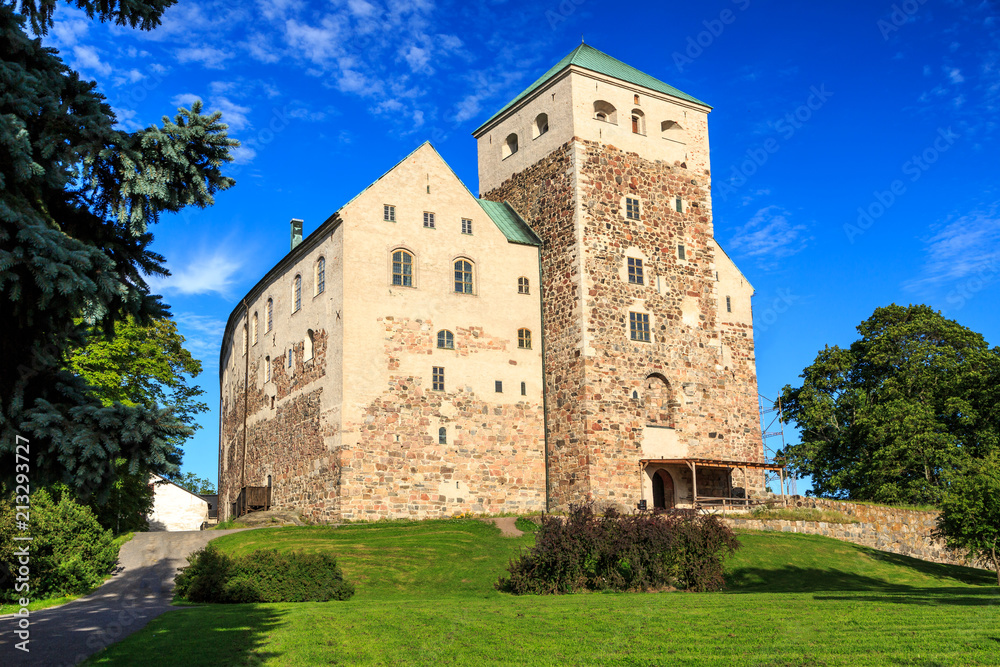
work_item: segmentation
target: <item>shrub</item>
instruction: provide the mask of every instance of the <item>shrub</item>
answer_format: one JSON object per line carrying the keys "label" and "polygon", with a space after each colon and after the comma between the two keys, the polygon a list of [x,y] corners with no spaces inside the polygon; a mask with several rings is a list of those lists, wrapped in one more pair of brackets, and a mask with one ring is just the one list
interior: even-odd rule
{"label": "shrub", "polygon": [[235,556],[223,553],[211,544],[188,557],[189,566],[183,569],[175,579],[175,594],[194,602],[244,603],[249,602],[288,602],[346,600],[354,594],[353,586],[345,581],[334,556],[328,554],[284,553],[274,550],[258,550],[248,554]]}
{"label": "shrub", "polygon": [[724,585],[722,559],[740,546],[733,532],[714,516],[691,512],[622,514],[611,508],[602,516],[596,515],[592,504],[573,505],[566,520],[550,516],[544,516],[533,548],[508,565],[509,576],[501,577],[495,588],[516,594],[546,594],[593,590],[638,591],[671,587],[699,591],[720,590]]}
{"label": "shrub", "polygon": [[[31,495],[29,512],[30,556],[30,570],[29,589],[19,591],[14,588],[17,583],[9,570],[0,571],[0,598],[10,601],[23,597],[41,599],[86,593],[100,585],[116,564],[118,556],[118,547],[110,531],[103,529],[90,508],[75,501],[70,493],[62,493],[57,503],[47,490],[38,490]],[[23,532],[17,528],[16,506],[9,502],[2,502],[0,506],[0,568],[14,568],[18,566],[14,553],[23,543],[14,542],[13,537]]]}

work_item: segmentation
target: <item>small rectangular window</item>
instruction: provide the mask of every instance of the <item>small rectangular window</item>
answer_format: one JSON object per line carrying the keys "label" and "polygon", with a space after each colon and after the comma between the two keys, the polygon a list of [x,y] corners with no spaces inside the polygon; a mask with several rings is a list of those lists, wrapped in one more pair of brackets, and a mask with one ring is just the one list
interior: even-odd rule
{"label": "small rectangular window", "polygon": [[463,218],[461,221],[461,228],[462,234],[466,234],[471,235],[472,233],[472,220]]}
{"label": "small rectangular window", "polygon": [[495,382],[495,392],[498,393],[502,393],[503,391],[502,381],[498,380],[496,381]]}
{"label": "small rectangular window", "polygon": [[650,336],[649,315],[645,313],[630,312],[630,336],[633,341],[650,342]]}
{"label": "small rectangular window", "polygon": [[393,222],[396,220],[395,215],[395,206],[391,205],[384,205],[384,220]]}
{"label": "small rectangular window", "polygon": [[634,220],[640,220],[639,209],[639,200],[635,198],[630,198],[626,197],[626,218]]}
{"label": "small rectangular window", "polygon": [[630,283],[639,284],[644,284],[643,266],[643,262],[641,259],[629,257],[628,260],[628,279]]}
{"label": "small rectangular window", "polygon": [[731,300],[730,296],[726,296],[726,306],[727,312],[732,312],[731,305]]}
{"label": "small rectangular window", "polygon": [[288,352],[288,366],[290,369],[293,365],[293,349],[289,347]]}
{"label": "small rectangular window", "polygon": [[683,212],[683,203],[681,198],[677,197],[675,200],[675,205],[677,213],[678,212]]}
{"label": "small rectangular window", "polygon": [[678,245],[678,258],[682,260],[686,260],[685,246],[683,245]]}
{"label": "small rectangular window", "polygon": [[426,228],[435,228],[435,214],[432,212],[424,212],[423,217],[423,226]]}
{"label": "small rectangular window", "polygon": [[524,396],[526,395],[526,382],[521,382],[521,395]]}
{"label": "small rectangular window", "polygon": [[432,367],[432,389],[435,391],[445,391],[444,369],[443,367]]}

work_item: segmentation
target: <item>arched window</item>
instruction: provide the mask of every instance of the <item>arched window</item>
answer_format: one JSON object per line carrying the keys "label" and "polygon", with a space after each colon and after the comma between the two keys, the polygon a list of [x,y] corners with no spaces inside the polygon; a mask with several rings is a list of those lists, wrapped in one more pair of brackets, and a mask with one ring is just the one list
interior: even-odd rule
{"label": "arched window", "polygon": [[314,338],[314,333],[312,329],[308,330],[304,342],[304,349],[303,360],[308,361],[313,358]]}
{"label": "arched window", "polygon": [[392,254],[392,284],[398,286],[413,287],[413,255],[405,250],[395,250]]}
{"label": "arched window", "polygon": [[319,295],[325,291],[325,257],[321,257],[316,261],[315,272],[315,295]]}
{"label": "arched window", "polygon": [[529,294],[530,282],[527,277],[518,277],[518,294]]}
{"label": "arched window", "polygon": [[638,109],[633,109],[631,113],[631,127],[633,133],[644,135],[646,134],[645,127],[645,120],[643,112]]}
{"label": "arched window", "polygon": [[534,139],[539,137],[548,131],[548,118],[546,113],[540,113],[535,119],[532,128],[532,138]]}
{"label": "arched window", "polygon": [[531,349],[531,331],[526,328],[520,328],[518,331],[518,347],[521,349]]}
{"label": "arched window", "polygon": [[301,275],[296,275],[293,282],[293,313],[294,313],[301,309]]}
{"label": "arched window", "polygon": [[437,334],[437,348],[444,349],[454,349],[454,340],[453,333],[448,330],[440,330]]}
{"label": "arched window", "polygon": [[671,120],[666,120],[661,122],[661,136],[665,139],[680,143],[684,143],[684,131],[681,125],[675,121]]}
{"label": "arched window", "polygon": [[598,120],[614,124],[618,123],[617,122],[616,108],[608,102],[602,100],[594,101],[594,118]]}
{"label": "arched window", "polygon": [[272,328],[273,324],[273,299],[268,299],[266,307],[266,320],[265,324],[266,326],[265,333],[270,332]]}
{"label": "arched window", "polygon": [[271,361],[269,356],[265,357],[264,370],[264,379],[265,383],[270,382],[272,378],[271,377]]}
{"label": "arched window", "polygon": [[251,330],[252,344],[255,345],[258,343],[258,315],[255,311],[251,323]]}
{"label": "arched window", "polygon": [[518,151],[518,138],[516,133],[511,133],[506,139],[501,149],[502,159],[505,159]]}
{"label": "arched window", "polygon": [[658,373],[654,373],[647,377],[644,384],[643,402],[645,414],[645,421],[647,425],[674,427],[674,403],[671,393],[669,384],[664,376]]}
{"label": "arched window", "polygon": [[445,427],[440,427],[438,431],[438,443],[443,445],[447,443],[447,431]]}
{"label": "arched window", "polygon": [[456,293],[473,294],[473,264],[467,260],[459,259],[454,262],[454,273],[455,277],[454,284]]}

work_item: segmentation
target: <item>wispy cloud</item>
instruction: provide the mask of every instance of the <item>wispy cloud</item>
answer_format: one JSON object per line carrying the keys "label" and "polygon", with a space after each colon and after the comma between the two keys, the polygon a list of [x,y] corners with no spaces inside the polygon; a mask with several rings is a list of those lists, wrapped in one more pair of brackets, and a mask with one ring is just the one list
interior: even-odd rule
{"label": "wispy cloud", "polygon": [[203,251],[192,258],[181,268],[170,267],[171,275],[166,278],[157,278],[150,281],[151,290],[188,295],[211,294],[228,297],[234,284],[234,277],[244,264],[242,259],[221,247],[207,252]]}
{"label": "wispy cloud", "polygon": [[794,224],[790,221],[791,213],[775,204],[758,210],[746,224],[739,228],[729,241],[728,246],[733,252],[741,256],[753,258],[766,265],[768,260],[784,258],[795,254],[805,249],[813,237],[807,234],[808,228],[803,224]]}
{"label": "wispy cloud", "polygon": [[226,61],[234,57],[234,53],[213,47],[209,46],[181,48],[176,54],[178,62],[183,63],[195,62],[212,69],[224,69],[226,65]]}
{"label": "wispy cloud", "polygon": [[218,364],[218,357],[226,323],[220,319],[188,312],[174,314],[174,319],[180,332],[185,338],[185,348],[196,358],[202,361],[204,368],[215,368]]}
{"label": "wispy cloud", "polygon": [[956,218],[938,227],[931,236],[925,239],[925,259],[918,276],[905,282],[903,287],[915,292],[949,284],[980,273],[984,267],[996,266],[1000,261],[1000,202],[985,210],[976,211]]}

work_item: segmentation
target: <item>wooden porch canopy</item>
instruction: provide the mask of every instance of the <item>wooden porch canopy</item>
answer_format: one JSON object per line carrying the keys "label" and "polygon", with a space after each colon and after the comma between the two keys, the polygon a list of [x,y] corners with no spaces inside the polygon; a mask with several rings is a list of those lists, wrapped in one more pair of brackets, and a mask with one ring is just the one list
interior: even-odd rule
{"label": "wooden porch canopy", "polygon": [[[724,508],[726,499],[703,497],[699,497],[697,491],[697,467],[708,468],[743,469],[745,479],[747,469],[757,469],[777,471],[779,475],[781,496],[785,499],[784,480],[784,465],[773,462],[761,461],[743,461],[716,459],[692,458],[677,458],[673,459],[640,459],[640,475],[649,465],[685,465],[692,471],[692,501],[697,508],[700,501],[721,501]],[[732,486],[730,473],[730,500]]]}

